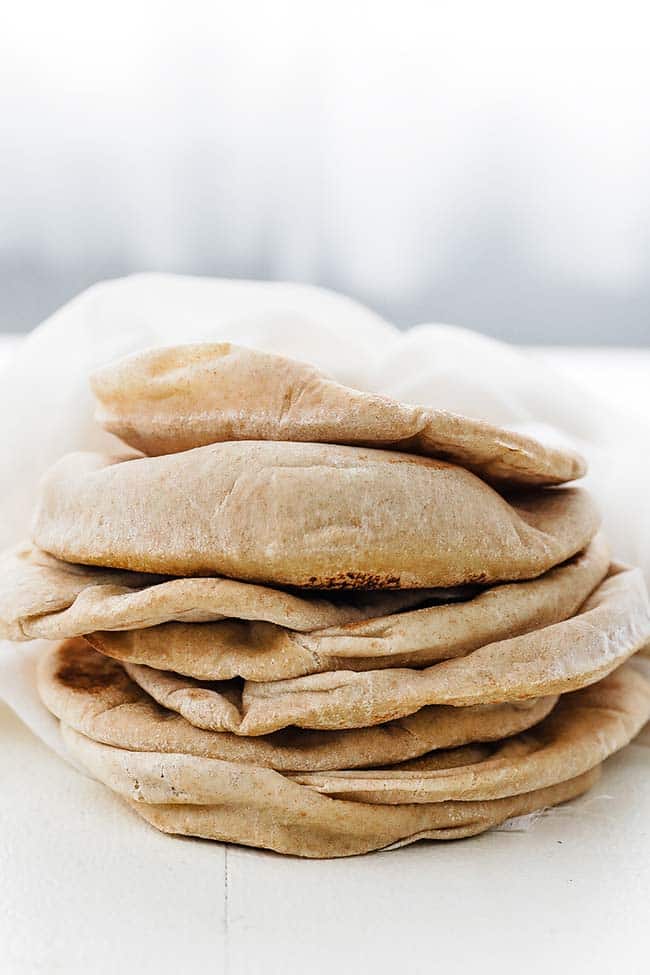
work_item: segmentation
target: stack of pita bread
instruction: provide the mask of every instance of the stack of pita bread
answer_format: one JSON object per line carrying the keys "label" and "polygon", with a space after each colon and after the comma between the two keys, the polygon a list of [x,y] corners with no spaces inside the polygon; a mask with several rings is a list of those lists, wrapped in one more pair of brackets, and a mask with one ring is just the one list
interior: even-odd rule
{"label": "stack of pita bread", "polygon": [[585,474],[580,457],[485,423],[349,389],[294,361],[224,344],[207,344],[151,350],[106,367],[91,378],[101,425],[122,440],[121,455],[73,454],[56,463],[42,483],[31,540],[1,557],[0,620],[2,635],[17,641],[43,637],[53,642],[40,663],[39,692],[59,722],[65,743],[77,761],[162,831],[241,843],[309,857],[345,856],[412,842],[466,836],[580,795],[596,781],[602,761],[629,742],[650,717],[650,684],[630,659],[650,638],[650,608],[641,572],[611,561],[593,502],[582,488],[561,486]]}

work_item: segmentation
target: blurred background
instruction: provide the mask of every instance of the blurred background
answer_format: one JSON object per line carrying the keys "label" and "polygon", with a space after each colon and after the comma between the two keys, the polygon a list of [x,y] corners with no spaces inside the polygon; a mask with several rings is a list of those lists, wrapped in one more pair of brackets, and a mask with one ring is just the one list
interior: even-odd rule
{"label": "blurred background", "polygon": [[55,4],[13,3],[0,32],[0,331],[28,330],[79,291],[97,280],[143,270],[304,281],[335,288],[362,300],[399,325],[445,320],[519,343],[650,345],[650,47],[644,5],[562,3],[300,2],[66,3]]}

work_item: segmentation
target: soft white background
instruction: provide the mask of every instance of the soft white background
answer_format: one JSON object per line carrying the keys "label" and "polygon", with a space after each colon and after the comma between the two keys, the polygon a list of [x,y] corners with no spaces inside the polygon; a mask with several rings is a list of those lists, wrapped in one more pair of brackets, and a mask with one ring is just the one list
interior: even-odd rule
{"label": "soft white background", "polygon": [[3,13],[0,42],[0,330],[31,328],[76,292],[102,278],[145,269],[320,283],[361,298],[397,324],[446,320],[520,343],[650,344],[650,108],[650,35],[647,4],[637,2],[425,0],[255,0],[56,2],[10,2]]}

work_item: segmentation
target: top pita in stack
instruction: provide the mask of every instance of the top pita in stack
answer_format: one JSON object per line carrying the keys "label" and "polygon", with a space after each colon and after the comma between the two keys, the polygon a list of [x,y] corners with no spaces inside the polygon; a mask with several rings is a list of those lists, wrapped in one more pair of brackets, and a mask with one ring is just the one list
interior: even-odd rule
{"label": "top pita in stack", "polygon": [[[101,424],[144,455],[133,459],[81,453],[63,458],[43,480],[31,542],[0,559],[0,626],[13,640],[41,636],[62,641],[41,668],[41,694],[66,729],[66,741],[82,762],[162,829],[244,842],[305,855],[342,855],[429,836],[469,835],[513,815],[575,796],[593,783],[598,763],[632,736],[650,713],[650,690],[635,676],[606,692],[627,717],[605,747],[585,747],[589,734],[605,735],[597,721],[554,720],[557,697],[605,680],[650,638],[650,609],[640,573],[611,563],[594,505],[584,489],[562,486],[585,473],[580,457],[478,421],[348,389],[300,363],[228,345],[199,345],[149,351],[108,367],[92,377]],[[493,761],[482,743],[513,735],[502,791],[458,795],[430,784],[430,778],[457,766],[471,780],[473,763]],[[567,764],[527,777],[517,763],[531,750],[516,738],[539,723],[541,740],[562,726]],[[391,810],[361,779],[340,789],[337,776],[350,769],[379,770],[408,762],[405,789],[379,784],[402,811]],[[151,756],[172,789],[153,787]],[[294,771],[304,778],[290,782],[281,776]],[[422,809],[409,808],[419,793]]]}
{"label": "top pita in stack", "polygon": [[345,387],[304,363],[222,342],[154,349],[122,360],[94,373],[90,382],[99,404],[95,418],[110,432],[148,456],[175,453],[214,443],[240,440],[345,444],[414,453],[445,460],[475,472],[484,479],[533,486],[560,484],[581,477],[585,472],[585,461],[570,450],[546,448],[536,441],[477,420],[434,409],[403,404],[391,399]]}
{"label": "top pita in stack", "polygon": [[308,367],[277,357],[221,345],[188,347],[138,355],[95,376],[92,384],[100,403],[100,422],[149,457],[127,461],[84,453],[65,457],[45,478],[34,522],[33,539],[40,547],[65,561],[181,576],[219,574],[248,581],[314,588],[423,588],[535,578],[583,549],[598,529],[598,517],[588,496],[581,489],[522,490],[523,486],[558,484],[582,474],[583,462],[570,452],[545,448],[534,441],[449,414],[407,406],[339,386]]}

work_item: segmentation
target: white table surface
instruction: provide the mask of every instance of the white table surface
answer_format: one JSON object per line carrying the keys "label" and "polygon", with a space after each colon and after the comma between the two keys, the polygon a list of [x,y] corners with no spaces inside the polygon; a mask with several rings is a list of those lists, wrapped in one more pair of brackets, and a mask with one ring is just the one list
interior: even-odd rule
{"label": "white table surface", "polygon": [[[93,973],[136,972],[312,973],[499,972],[646,973],[650,954],[650,800],[649,727],[635,744],[609,762],[602,782],[591,795],[538,820],[528,832],[498,832],[452,844],[420,844],[394,852],[338,861],[304,861],[231,846],[167,837],[137,819],[117,798],[52,755],[5,706],[0,705],[0,971],[9,975],[37,972]],[[650,352],[602,350],[545,350],[543,354],[594,388],[616,376],[622,406],[640,408],[650,373]],[[0,341],[0,361],[8,343]]]}

